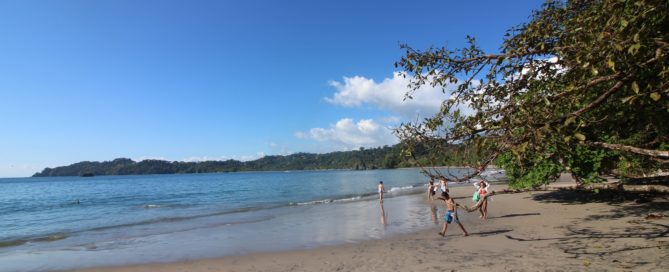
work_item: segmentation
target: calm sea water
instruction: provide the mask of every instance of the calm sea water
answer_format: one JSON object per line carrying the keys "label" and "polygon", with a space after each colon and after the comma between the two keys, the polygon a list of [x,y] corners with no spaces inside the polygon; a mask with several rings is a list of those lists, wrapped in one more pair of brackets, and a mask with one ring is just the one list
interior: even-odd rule
{"label": "calm sea water", "polygon": [[[0,271],[34,271],[198,258],[334,244],[381,237],[388,232],[404,232],[431,225],[429,210],[400,196],[425,191],[426,178],[416,169],[397,169],[365,171],[308,171],[162,175],[0,179],[0,264]],[[378,206],[376,187],[380,180],[384,182],[389,198],[384,206]],[[467,169],[453,169],[454,173],[464,173]],[[267,235],[271,235],[273,242],[267,242]]]}

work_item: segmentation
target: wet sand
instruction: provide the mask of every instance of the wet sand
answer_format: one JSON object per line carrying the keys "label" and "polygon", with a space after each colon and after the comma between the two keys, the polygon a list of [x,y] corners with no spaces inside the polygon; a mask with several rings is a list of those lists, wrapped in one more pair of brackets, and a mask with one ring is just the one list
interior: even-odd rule
{"label": "wet sand", "polygon": [[[450,225],[446,237],[438,236],[443,220],[439,218],[439,224],[429,229],[408,234],[400,234],[385,238],[335,246],[329,246],[312,249],[295,250],[170,263],[76,270],[93,272],[102,271],[331,271],[665,271],[669,265],[669,202],[666,196],[647,197],[627,196],[625,200],[602,193],[594,197],[590,194],[568,191],[551,191],[496,195],[490,203],[488,220],[481,220],[476,212],[459,216],[471,236],[465,237],[457,225]],[[471,187],[451,188],[458,203],[471,205]],[[439,217],[443,214],[443,206],[437,206]],[[648,217],[649,214],[666,216],[661,218]],[[389,206],[391,199],[386,199],[386,210]],[[367,205],[378,205],[378,202],[370,201]],[[428,209],[430,203],[422,199]],[[415,195],[417,199],[425,195]]]}

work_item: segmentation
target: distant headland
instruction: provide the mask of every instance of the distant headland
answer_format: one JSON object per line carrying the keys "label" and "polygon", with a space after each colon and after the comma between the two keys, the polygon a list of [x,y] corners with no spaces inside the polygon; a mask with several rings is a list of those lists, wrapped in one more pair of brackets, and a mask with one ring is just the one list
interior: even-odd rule
{"label": "distant headland", "polygon": [[410,167],[415,166],[411,161],[400,158],[401,149],[399,145],[366,149],[362,148],[352,151],[333,152],[325,154],[299,153],[283,156],[267,156],[251,161],[241,161],[235,160],[190,162],[155,160],[145,160],[137,162],[127,158],[120,158],[109,161],[98,162],[94,161],[84,161],[65,166],[46,168],[42,171],[34,174],[33,177],[65,176],[89,176],[116,175],[165,174],[253,171],[314,170],[325,169],[354,169],[358,170],[375,169],[384,169],[400,167]]}

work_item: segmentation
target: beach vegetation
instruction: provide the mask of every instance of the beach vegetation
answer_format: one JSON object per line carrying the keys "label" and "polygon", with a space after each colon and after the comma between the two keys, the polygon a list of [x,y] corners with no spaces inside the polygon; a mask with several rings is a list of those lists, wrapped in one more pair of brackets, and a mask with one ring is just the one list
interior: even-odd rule
{"label": "beach vegetation", "polygon": [[[401,45],[405,52],[396,65],[411,82],[405,99],[410,99],[423,85],[440,86],[450,97],[443,101],[441,110],[433,116],[422,120],[402,124],[396,131],[406,148],[402,154],[411,157],[421,148],[444,150],[456,145],[477,158],[470,166],[480,172],[493,163],[505,168],[512,187],[532,188],[556,180],[562,172],[570,173],[579,184],[600,182],[604,175],[632,178],[666,175],[669,167],[669,55],[669,2],[664,0],[577,0],[573,1],[549,1],[532,14],[528,22],[508,30],[499,49],[493,53],[479,47],[474,37],[466,37],[467,46],[461,48],[435,47],[416,49],[408,45]],[[427,169],[426,174],[434,175],[434,171]],[[427,161],[422,165],[433,165],[433,161]]]}

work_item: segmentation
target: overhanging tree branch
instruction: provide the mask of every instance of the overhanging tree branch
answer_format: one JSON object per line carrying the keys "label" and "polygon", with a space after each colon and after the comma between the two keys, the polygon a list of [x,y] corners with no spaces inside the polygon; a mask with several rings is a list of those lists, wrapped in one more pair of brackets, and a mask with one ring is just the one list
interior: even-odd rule
{"label": "overhanging tree branch", "polygon": [[591,142],[587,141],[583,143],[589,146],[600,147],[606,148],[612,150],[628,152],[653,157],[669,159],[669,151],[657,150],[640,148],[636,147],[619,144],[613,144],[602,142],[596,142],[598,141]]}

